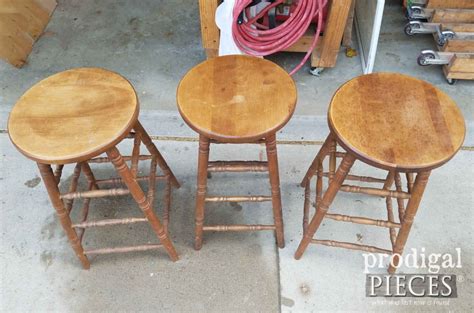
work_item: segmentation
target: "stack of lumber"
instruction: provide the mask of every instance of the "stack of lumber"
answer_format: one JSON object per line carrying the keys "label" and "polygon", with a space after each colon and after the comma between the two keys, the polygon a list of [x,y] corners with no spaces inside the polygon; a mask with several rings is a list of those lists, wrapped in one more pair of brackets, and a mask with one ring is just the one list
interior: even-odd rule
{"label": "stack of lumber", "polygon": [[[449,84],[453,83],[458,79],[474,80],[474,0],[417,0],[418,4],[408,9],[409,17],[420,19],[419,21],[412,21],[406,26],[405,31],[408,35],[420,33],[432,33],[438,45],[438,51],[426,50],[422,52],[418,58],[419,65],[430,65],[435,64],[443,66],[443,71]],[[420,1],[424,1],[424,6],[418,6]]]}
{"label": "stack of lumber", "polygon": [[56,0],[0,0],[0,58],[17,67],[22,67],[26,62],[27,58],[30,53],[35,42],[42,33],[49,21],[52,13],[57,5]]}

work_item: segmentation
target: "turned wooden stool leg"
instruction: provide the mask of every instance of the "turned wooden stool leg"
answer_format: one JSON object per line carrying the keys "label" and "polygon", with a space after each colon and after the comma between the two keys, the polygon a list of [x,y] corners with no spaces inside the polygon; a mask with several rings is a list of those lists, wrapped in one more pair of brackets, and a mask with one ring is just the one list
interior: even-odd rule
{"label": "turned wooden stool leg", "polygon": [[[316,175],[317,173],[317,177],[315,187],[316,191],[315,200],[315,208],[317,208],[322,199],[323,183],[323,170],[324,170],[323,166],[324,156],[323,157],[319,162],[319,166]],[[308,181],[308,185],[310,185],[310,181]]]}
{"label": "turned wooden stool leg", "polygon": [[74,229],[73,229],[71,220],[63,202],[60,198],[60,194],[58,189],[56,177],[54,175],[50,165],[45,164],[37,163],[43,180],[47,190],[48,194],[53,205],[56,210],[62,226],[69,240],[74,251],[85,269],[89,269],[90,265],[89,261],[87,257],[84,253],[84,251],[78,236]]}
{"label": "turned wooden stool leg", "polygon": [[173,261],[177,261],[179,259],[176,251],[168,235],[165,231],[160,221],[152,210],[150,203],[128,167],[120,153],[115,146],[107,151],[107,155],[128,188],[132,196],[135,200],[149,222],[154,231],[170,257]]}
{"label": "turned wooden stool leg", "polygon": [[205,209],[205,201],[207,186],[208,160],[209,162],[209,150],[210,140],[206,137],[200,134],[199,141],[198,171],[197,182],[196,209],[195,210],[195,249],[200,250],[202,246],[203,234],[204,211]]}
{"label": "turned wooden stool leg", "polygon": [[413,189],[414,185],[414,174],[412,173],[406,173],[407,185],[408,192],[411,193]]}
{"label": "turned wooden stool leg", "polygon": [[311,193],[310,183],[311,179],[316,172],[317,176],[316,185],[316,196],[315,207],[317,208],[318,204],[320,201],[322,190],[322,163],[325,157],[329,151],[329,149],[333,142],[336,143],[332,138],[331,133],[326,139],[323,145],[313,161],[301,183],[301,186],[305,188],[305,197],[303,217],[303,233],[305,233],[307,229],[309,217],[309,209],[311,205],[310,197]]}
{"label": "turned wooden stool leg", "polygon": [[165,194],[164,203],[163,221],[164,227],[166,232],[168,232],[169,220],[170,211],[171,203],[171,184],[169,179],[167,179],[165,188],[164,193]]}
{"label": "turned wooden stool leg", "polygon": [[87,161],[81,163],[83,173],[85,174],[87,181],[94,187],[92,188],[98,190],[99,188],[96,182],[96,180],[92,171],[89,164],[88,165]]}
{"label": "turned wooden stool leg", "polygon": [[[402,222],[404,217],[405,211],[405,206],[404,199],[400,198],[397,198],[398,212],[400,222]],[[399,172],[396,172],[395,179],[395,184],[397,192],[403,192],[402,185],[400,174]]]}
{"label": "turned wooden stool leg", "polygon": [[266,138],[265,142],[268,162],[269,174],[271,188],[272,200],[272,204],[274,217],[275,229],[277,244],[279,248],[284,248],[285,244],[284,239],[284,233],[282,217],[282,209],[280,188],[280,184],[278,162],[276,142],[276,137],[274,134]]}
{"label": "turned wooden stool leg", "polygon": [[397,268],[402,254],[417,211],[430,175],[431,171],[425,171],[417,174],[417,175],[412,188],[411,197],[408,202],[407,206],[402,223],[401,229],[399,231],[393,251],[394,255],[393,256],[392,264],[390,264],[388,271],[391,275],[395,272]]}
{"label": "turned wooden stool leg", "polygon": [[138,171],[138,167],[140,151],[141,140],[140,137],[140,133],[136,132],[135,133],[133,140],[133,146],[131,160],[131,164],[130,168],[134,178],[135,176],[136,178]]}
{"label": "turned wooden stool leg", "polygon": [[310,205],[311,207],[311,202],[310,195],[311,197],[310,183],[308,182],[305,186],[304,198],[304,202],[303,221],[303,233],[305,233],[307,229],[309,218],[308,220]]}
{"label": "turned wooden stool leg", "polygon": [[328,178],[328,182],[330,183],[334,177],[336,169],[336,152],[337,144],[335,139],[331,140],[329,147],[329,165]]}
{"label": "turned wooden stool leg", "polygon": [[[82,167],[81,163],[77,163],[75,166],[72,177],[68,192],[71,193],[76,191],[77,190],[78,182],[82,169]],[[75,199],[67,199],[64,201],[65,207],[68,213],[71,212],[73,206],[74,200]],[[87,200],[86,198],[85,201]]]}
{"label": "turned wooden stool leg", "polygon": [[54,171],[54,175],[56,179],[57,184],[61,183],[60,182],[60,178],[61,180],[62,173],[64,166],[63,164],[59,164],[61,165],[57,165]]}
{"label": "turned wooden stool leg", "polygon": [[171,180],[172,185],[177,188],[179,188],[180,184],[167,164],[165,160],[161,154],[152,141],[148,134],[140,123],[138,120],[134,128],[139,135],[141,140],[145,145],[148,151],[157,158],[157,163],[166,176],[168,176]]}
{"label": "turned wooden stool leg", "polygon": [[302,255],[313,238],[316,231],[319,227],[329,207],[333,201],[337,193],[345,179],[351,168],[355,160],[355,157],[348,153],[346,153],[336,173],[334,178],[328,187],[320,203],[317,208],[316,213],[312,219],[305,232],[297,250],[295,254],[295,259],[300,259]]}
{"label": "turned wooden stool leg", "polygon": [[330,134],[326,139],[324,143],[313,161],[303,179],[301,183],[301,187],[305,187],[306,183],[311,180],[311,179],[319,168],[319,164],[322,160],[327,154],[329,150],[330,145],[333,140],[332,134]]}
{"label": "turned wooden stool leg", "polygon": [[[387,220],[392,223],[394,222],[393,208],[392,197],[388,196],[386,197],[387,219]],[[387,177],[383,187],[384,190],[389,190],[393,184],[395,177],[395,172],[393,171],[389,171],[387,175]],[[392,246],[392,248],[394,247],[396,238],[396,232],[395,228],[391,227],[389,227],[389,233]]]}

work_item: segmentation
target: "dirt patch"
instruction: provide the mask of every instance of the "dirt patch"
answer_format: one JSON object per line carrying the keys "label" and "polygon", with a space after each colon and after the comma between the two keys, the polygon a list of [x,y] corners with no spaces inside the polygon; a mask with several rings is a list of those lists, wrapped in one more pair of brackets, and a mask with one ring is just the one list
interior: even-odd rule
{"label": "dirt patch", "polygon": [[295,305],[295,301],[293,299],[284,297],[283,295],[281,298],[281,304],[284,306],[289,307],[293,307]]}
{"label": "dirt patch", "polygon": [[43,251],[40,256],[40,260],[43,265],[46,269],[50,267],[48,266],[51,266],[53,262],[53,255],[51,251]]}
{"label": "dirt patch", "polygon": [[305,296],[309,295],[311,292],[311,290],[309,286],[305,283],[304,283],[300,285],[300,292]]}
{"label": "dirt patch", "polygon": [[235,202],[230,202],[230,206],[236,211],[242,211],[242,207],[239,203]]}
{"label": "dirt patch", "polygon": [[30,188],[34,188],[35,187],[41,182],[41,177],[40,179],[37,175],[36,177],[32,179],[25,182],[24,185],[25,185]]}

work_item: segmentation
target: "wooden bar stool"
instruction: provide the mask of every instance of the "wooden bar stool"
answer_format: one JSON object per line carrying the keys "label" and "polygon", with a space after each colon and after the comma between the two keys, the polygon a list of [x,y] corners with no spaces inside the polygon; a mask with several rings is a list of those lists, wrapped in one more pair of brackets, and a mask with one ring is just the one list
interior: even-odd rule
{"label": "wooden bar stool", "polygon": [[[8,127],[10,139],[20,152],[37,163],[51,201],[58,214],[60,221],[77,256],[86,270],[90,267],[87,255],[148,250],[164,247],[172,261],[178,260],[178,256],[167,232],[171,185],[179,188],[179,183],[152,141],[138,120],[139,106],[137,96],[131,84],[123,77],[115,73],[99,68],[78,68],[56,74],[41,81],[28,90],[15,105],[9,117]],[[134,223],[149,222],[161,244],[151,244],[138,246],[85,250],[82,243],[85,230],[90,227],[107,226]],[[87,221],[90,199],[101,197],[127,195],[131,194],[144,214],[144,218],[139,217],[93,221]],[[153,209],[156,180],[162,180],[166,183],[165,192],[164,225],[160,222]],[[96,180],[89,164],[110,162],[115,166],[120,178]],[[58,188],[64,164],[76,163],[71,184],[67,193],[61,194]],[[132,156],[122,156],[116,146],[125,138],[134,138]],[[80,222],[73,223],[70,217],[74,200],[84,197]],[[150,159],[150,174],[146,176],[138,176],[138,162]],[[78,191],[78,181],[82,171],[88,182],[88,190]],[[148,191],[146,195],[138,183],[140,181],[148,182]],[[145,145],[150,155],[140,155],[141,142]],[[120,185],[125,188],[102,189],[102,185]],[[164,175],[156,175],[157,165],[162,171]],[[56,164],[54,173],[50,164]],[[107,157],[99,157],[102,153],[106,153]],[[125,162],[130,161],[130,168]]]}
{"label": "wooden bar stool", "polygon": [[[439,167],[452,158],[461,147],[465,134],[465,126],[462,114],[452,99],[439,89],[421,80],[400,74],[386,73],[376,73],[355,78],[344,84],[335,94],[330,105],[328,115],[330,134],[308,170],[301,184],[305,189],[305,196],[303,226],[304,234],[295,255],[296,260],[300,258],[310,243],[391,255],[394,260],[387,271],[394,273],[398,265],[416,213],[432,169]],[[312,238],[324,218],[340,221],[388,228],[392,247],[388,249],[331,240],[321,240]],[[327,213],[329,207],[339,191],[386,197],[387,220],[377,220],[361,217]],[[386,179],[360,176],[349,174],[351,168],[356,159],[375,167],[388,171]],[[310,205],[310,180],[316,175],[316,212],[308,225],[308,217]],[[343,184],[347,180],[383,184],[382,188],[365,187]],[[392,198],[397,199],[398,213],[398,222],[393,215]],[[406,173],[407,189],[403,188],[400,173]],[[324,172],[323,161],[329,155],[329,170]],[[328,187],[323,195],[323,176],[328,178]],[[336,158],[343,158],[339,166],[336,171]],[[337,151],[337,145],[341,146],[346,152]],[[395,191],[391,188],[395,182]]]}
{"label": "wooden bar stool", "polygon": [[[199,133],[199,152],[195,222],[195,249],[200,249],[202,245],[203,231],[246,231],[275,230],[278,247],[284,248],[284,238],[276,142],[276,132],[284,126],[293,114],[296,102],[296,89],[292,78],[281,68],[272,62],[258,58],[236,55],[215,58],[204,62],[191,69],[180,82],[177,93],[178,108],[183,118],[192,129]],[[204,210],[205,202],[228,202],[231,201],[254,202],[271,201],[273,206],[274,225],[204,225]],[[271,196],[207,196],[207,172],[269,172],[271,188]],[[217,161],[209,162],[209,143],[251,143],[266,144],[267,162],[257,161]]]}

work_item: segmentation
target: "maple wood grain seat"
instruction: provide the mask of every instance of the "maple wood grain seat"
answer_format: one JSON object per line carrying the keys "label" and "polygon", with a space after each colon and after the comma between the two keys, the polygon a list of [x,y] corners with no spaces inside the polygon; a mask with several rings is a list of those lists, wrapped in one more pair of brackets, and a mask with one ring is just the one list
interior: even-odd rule
{"label": "maple wood grain seat", "polygon": [[402,171],[431,169],[439,166],[451,159],[459,149],[464,141],[465,127],[463,116],[454,101],[445,93],[427,82],[401,74],[389,73],[377,73],[359,77],[351,80],[338,89],[333,98],[329,107],[328,118],[330,129],[336,135],[341,146],[357,155],[361,159],[376,166],[384,168],[395,168]]}
{"label": "maple wood grain seat", "polygon": [[[304,234],[295,255],[296,260],[300,258],[310,243],[320,244],[376,253],[383,253],[393,255],[394,261],[389,268],[390,274],[396,270],[431,171],[449,161],[462,146],[466,130],[463,116],[454,101],[442,91],[428,83],[406,75],[391,73],[375,73],[354,78],[339,88],[333,97],[328,112],[328,118],[330,133],[307,172],[301,184],[305,189],[305,197],[303,226]],[[387,249],[353,243],[314,239],[314,235],[324,218],[329,218],[334,220],[388,228],[392,247]],[[376,220],[364,217],[327,213],[338,191],[381,196],[386,198],[387,220]],[[388,171],[386,179],[353,175],[350,170],[356,159],[378,168]],[[316,213],[308,225],[311,192],[310,181],[316,175],[316,196],[315,203]],[[398,218],[394,218],[393,197],[397,200]],[[362,186],[368,183],[377,183],[384,184],[382,188]],[[328,177],[328,187],[323,194],[323,177]],[[404,189],[400,172],[406,173],[406,189]],[[323,163],[329,155],[328,169],[325,173]],[[359,185],[347,185],[344,181],[360,181]],[[343,159],[336,170],[336,161],[339,157]],[[341,146],[345,152],[337,151],[337,145]]]}
{"label": "maple wood grain seat", "polygon": [[138,118],[139,106],[134,89],[128,81],[118,74],[98,68],[80,68],[66,71],[53,75],[41,81],[28,90],[18,101],[11,112],[8,125],[10,138],[17,148],[28,157],[38,162],[57,163],[69,163],[87,160],[90,156],[102,153],[122,140],[130,132]]}
{"label": "maple wood grain seat", "polygon": [[[178,182],[163,158],[138,120],[139,106],[136,94],[131,84],[119,74],[99,68],[78,68],[65,71],[51,76],[39,82],[28,90],[18,101],[11,112],[8,123],[9,137],[20,152],[37,163],[51,201],[57,212],[61,223],[76,254],[85,269],[90,267],[88,255],[110,253],[151,250],[164,247],[172,260],[177,260],[178,256],[168,234],[167,229],[171,195],[171,186],[180,187]],[[128,224],[148,221],[161,243],[136,246],[92,249],[85,249],[82,244],[85,229],[93,227]],[[91,198],[127,195],[131,194],[145,216],[128,218],[91,221],[87,220]],[[153,209],[156,180],[165,182],[164,225],[156,216]],[[120,177],[96,180],[89,163],[113,163]],[[58,187],[64,164],[76,163],[68,192],[61,194]],[[84,198],[79,223],[73,223],[69,215],[73,209],[74,199]],[[122,156],[116,145],[126,138],[133,138],[133,150],[130,156]],[[150,172],[148,176],[138,176],[138,163],[147,159],[150,163]],[[78,191],[78,181],[82,173],[88,181],[88,189]],[[137,181],[149,182],[146,195]],[[140,154],[140,147],[142,142],[150,154]],[[111,184],[122,188],[102,188]],[[162,170],[162,175],[157,174],[157,165]],[[54,173],[50,164],[57,164]],[[105,152],[107,156],[100,157]]]}
{"label": "maple wood grain seat", "polygon": [[[296,88],[293,80],[283,69],[271,62],[260,58],[233,55],[211,59],[196,66],[185,75],[178,86],[177,99],[179,111],[187,124],[199,134],[200,141],[199,146],[198,177],[195,222],[195,248],[200,249],[202,245],[203,231],[242,231],[275,230],[278,247],[284,247],[284,241],[276,142],[276,132],[286,124],[294,112],[296,101]],[[271,201],[273,207],[274,225],[204,225],[204,202],[233,202],[235,201],[258,202]],[[249,172],[269,172],[271,188],[271,196],[262,195],[248,196],[207,196],[207,172]],[[209,161],[209,143],[265,143],[268,161]]]}
{"label": "maple wood grain seat", "polygon": [[209,60],[198,65],[185,75],[178,86],[177,101],[179,110],[183,118],[190,127],[197,132],[210,138],[227,142],[246,142],[263,138],[270,134],[274,134],[288,122],[294,112],[296,101],[296,88],[293,80],[282,68],[267,60],[246,56],[227,56]]}

